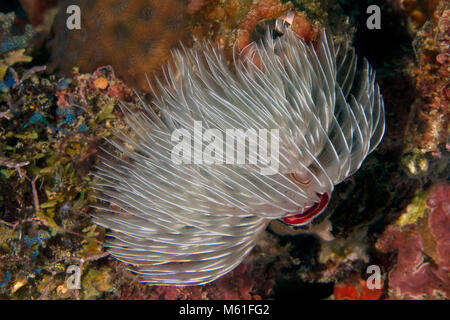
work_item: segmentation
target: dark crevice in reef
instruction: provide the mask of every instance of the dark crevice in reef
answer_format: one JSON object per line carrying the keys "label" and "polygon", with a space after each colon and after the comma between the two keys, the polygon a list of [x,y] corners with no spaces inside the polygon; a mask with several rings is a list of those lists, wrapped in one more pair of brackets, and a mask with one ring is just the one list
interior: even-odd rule
{"label": "dark crevice in reef", "polygon": [[299,260],[298,268],[307,268],[318,264],[317,255],[320,249],[320,240],[316,236],[307,234],[299,234],[301,235],[289,236],[284,236],[280,237],[280,245],[285,246],[288,242],[292,247],[290,253],[292,258],[298,258]]}
{"label": "dark crevice in reef", "polygon": [[[402,154],[404,129],[406,125],[408,109],[415,98],[415,91],[410,77],[404,72],[405,62],[413,59],[412,37],[402,16],[393,11],[385,0],[336,0],[344,14],[350,18],[350,25],[356,27],[352,45],[354,46],[359,59],[366,58],[374,68],[377,74],[377,80],[383,93],[386,110],[386,128],[385,137],[375,152],[369,156],[358,172],[353,176],[353,180],[344,182],[336,186],[332,201],[337,201],[333,214],[330,218],[333,225],[333,235],[338,236],[346,236],[350,234],[355,226],[375,223],[378,227],[369,230],[369,234],[383,230],[383,225],[387,222],[376,218],[388,215],[390,211],[400,210],[412,197],[420,182],[407,176],[400,164],[400,158]],[[381,10],[381,29],[371,30],[367,28],[366,23],[369,16],[366,12],[369,5],[377,5]],[[410,92],[409,96],[403,93]]]}
{"label": "dark crevice in reef", "polygon": [[305,281],[298,276],[300,274],[306,274],[312,269],[319,266],[318,255],[321,246],[320,241],[316,236],[310,235],[304,235],[300,234],[295,236],[281,236],[279,241],[281,246],[285,246],[288,242],[291,246],[290,253],[291,258],[297,261],[296,263],[287,268],[284,268],[279,274],[271,293],[271,298],[278,300],[283,299],[324,299],[328,297],[333,293],[334,283],[324,283]]}
{"label": "dark crevice in reef", "polygon": [[5,13],[13,12],[17,15],[16,16],[23,20],[27,20],[28,18],[26,13],[23,9],[21,5],[18,0],[9,0],[7,1],[1,1],[0,4],[0,12]]}
{"label": "dark crevice in reef", "polygon": [[273,298],[280,301],[291,300],[301,301],[302,300],[314,300],[325,299],[329,297],[333,293],[334,287],[334,282],[322,283],[314,282],[312,283],[303,281],[297,277],[293,276],[295,277],[283,278],[278,280],[273,289],[272,299]]}
{"label": "dark crevice in reef", "polygon": [[[394,71],[392,67],[395,61],[413,54],[412,45],[412,36],[408,31],[404,18],[392,10],[385,0],[339,0],[337,1],[344,14],[350,18],[350,25],[354,26],[356,30],[353,44],[359,57],[365,57],[377,71],[378,77],[383,77],[390,74]],[[367,9],[370,5],[377,5],[381,10],[381,29],[368,29],[366,25],[367,20],[370,15],[366,13]]]}

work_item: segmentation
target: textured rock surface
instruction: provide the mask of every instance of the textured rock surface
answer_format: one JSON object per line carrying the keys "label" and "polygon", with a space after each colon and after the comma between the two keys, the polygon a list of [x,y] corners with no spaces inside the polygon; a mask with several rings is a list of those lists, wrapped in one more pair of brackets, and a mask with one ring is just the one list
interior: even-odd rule
{"label": "textured rock surface", "polygon": [[[429,189],[429,197],[426,193],[426,206],[422,207],[412,204],[414,208],[405,211],[396,223],[389,226],[377,242],[377,247],[384,252],[397,251],[397,260],[389,274],[389,293],[392,298],[449,298],[450,292],[450,185],[447,181],[441,181]],[[417,210],[419,214],[410,214]],[[405,219],[405,215],[411,216]],[[404,225],[404,221],[410,222]]]}
{"label": "textured rock surface", "polygon": [[135,0],[99,0],[95,1],[87,0],[81,0],[78,4],[81,9],[81,20],[82,28],[78,30],[70,30],[65,27],[67,16],[65,8],[73,2],[62,0],[59,6],[60,10],[55,22],[54,28],[56,35],[52,45],[52,63],[55,68],[63,71],[66,75],[70,75],[73,67],[78,66],[81,72],[91,72],[98,67],[106,65],[112,65],[118,77],[123,80],[130,86],[145,91],[149,91],[145,76],[146,72],[149,78],[153,78],[153,72],[159,73],[162,64],[166,62],[170,55],[170,50],[176,46],[179,41],[188,39],[188,33],[186,13],[187,8],[184,1],[173,0],[161,1]]}

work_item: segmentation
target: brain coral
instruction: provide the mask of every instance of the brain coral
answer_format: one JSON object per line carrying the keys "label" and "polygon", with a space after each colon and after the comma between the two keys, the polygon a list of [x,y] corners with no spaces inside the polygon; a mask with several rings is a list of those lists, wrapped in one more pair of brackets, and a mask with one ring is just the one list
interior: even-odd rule
{"label": "brain coral", "polygon": [[180,40],[187,39],[187,23],[185,18],[186,6],[185,1],[179,0],[167,0],[163,1],[147,0],[80,0],[78,4],[81,10],[81,30],[69,30],[66,26],[66,20],[68,16],[65,9],[72,3],[67,0],[61,0],[60,9],[54,25],[55,35],[52,45],[52,55],[53,67],[67,74],[71,72],[72,68],[78,66],[81,72],[90,72],[103,65],[112,65],[118,77],[123,79],[129,85],[141,90],[149,90],[144,73],[151,75],[153,71],[159,71],[161,65],[170,55],[170,49],[177,45]]}

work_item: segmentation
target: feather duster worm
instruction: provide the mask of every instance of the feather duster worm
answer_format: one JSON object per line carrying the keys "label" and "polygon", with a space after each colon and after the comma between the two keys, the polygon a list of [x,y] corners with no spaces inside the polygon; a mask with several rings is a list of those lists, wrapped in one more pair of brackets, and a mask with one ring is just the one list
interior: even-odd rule
{"label": "feather duster worm", "polygon": [[[116,132],[117,139],[109,142],[128,159],[112,155],[103,158],[96,173],[98,198],[113,204],[100,208],[93,218],[96,223],[112,230],[107,245],[112,255],[122,261],[133,265],[146,283],[157,285],[196,285],[208,283],[234,269],[252,249],[260,235],[272,219],[282,219],[287,223],[302,225],[308,223],[325,208],[335,185],[354,173],[368,154],[379,144],[384,132],[384,104],[372,69],[365,59],[357,72],[357,60],[353,50],[335,46],[324,30],[315,46],[307,44],[286,27],[282,36],[275,39],[269,31],[260,42],[254,42],[235,59],[235,70],[229,66],[221,49],[206,43],[197,48],[173,51],[173,64],[166,69],[164,81],[159,82],[158,94],[153,103],[161,110],[160,118],[151,107],[142,103],[147,112],[133,113],[123,107],[131,134]],[[178,129],[192,130],[196,121],[201,121],[204,129],[215,129],[224,134],[227,129],[279,129],[279,137],[269,134],[279,145],[279,165],[276,174],[262,175],[257,164],[178,165],[172,161],[171,153],[177,142],[172,141],[171,134]]]}

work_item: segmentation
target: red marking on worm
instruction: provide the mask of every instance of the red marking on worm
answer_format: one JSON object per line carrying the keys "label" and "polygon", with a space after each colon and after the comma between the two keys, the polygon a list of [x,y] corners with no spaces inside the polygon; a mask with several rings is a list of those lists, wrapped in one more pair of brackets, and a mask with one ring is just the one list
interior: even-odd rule
{"label": "red marking on worm", "polygon": [[290,176],[294,181],[295,182],[302,185],[308,185],[311,181],[311,179],[308,179],[304,181],[298,179],[295,173],[290,173]]}
{"label": "red marking on worm", "polygon": [[286,217],[282,218],[282,220],[286,223],[293,225],[302,225],[306,223],[319,214],[325,209],[328,203],[330,198],[328,193],[324,193],[322,194],[318,194],[320,201],[309,208],[306,211]]}

